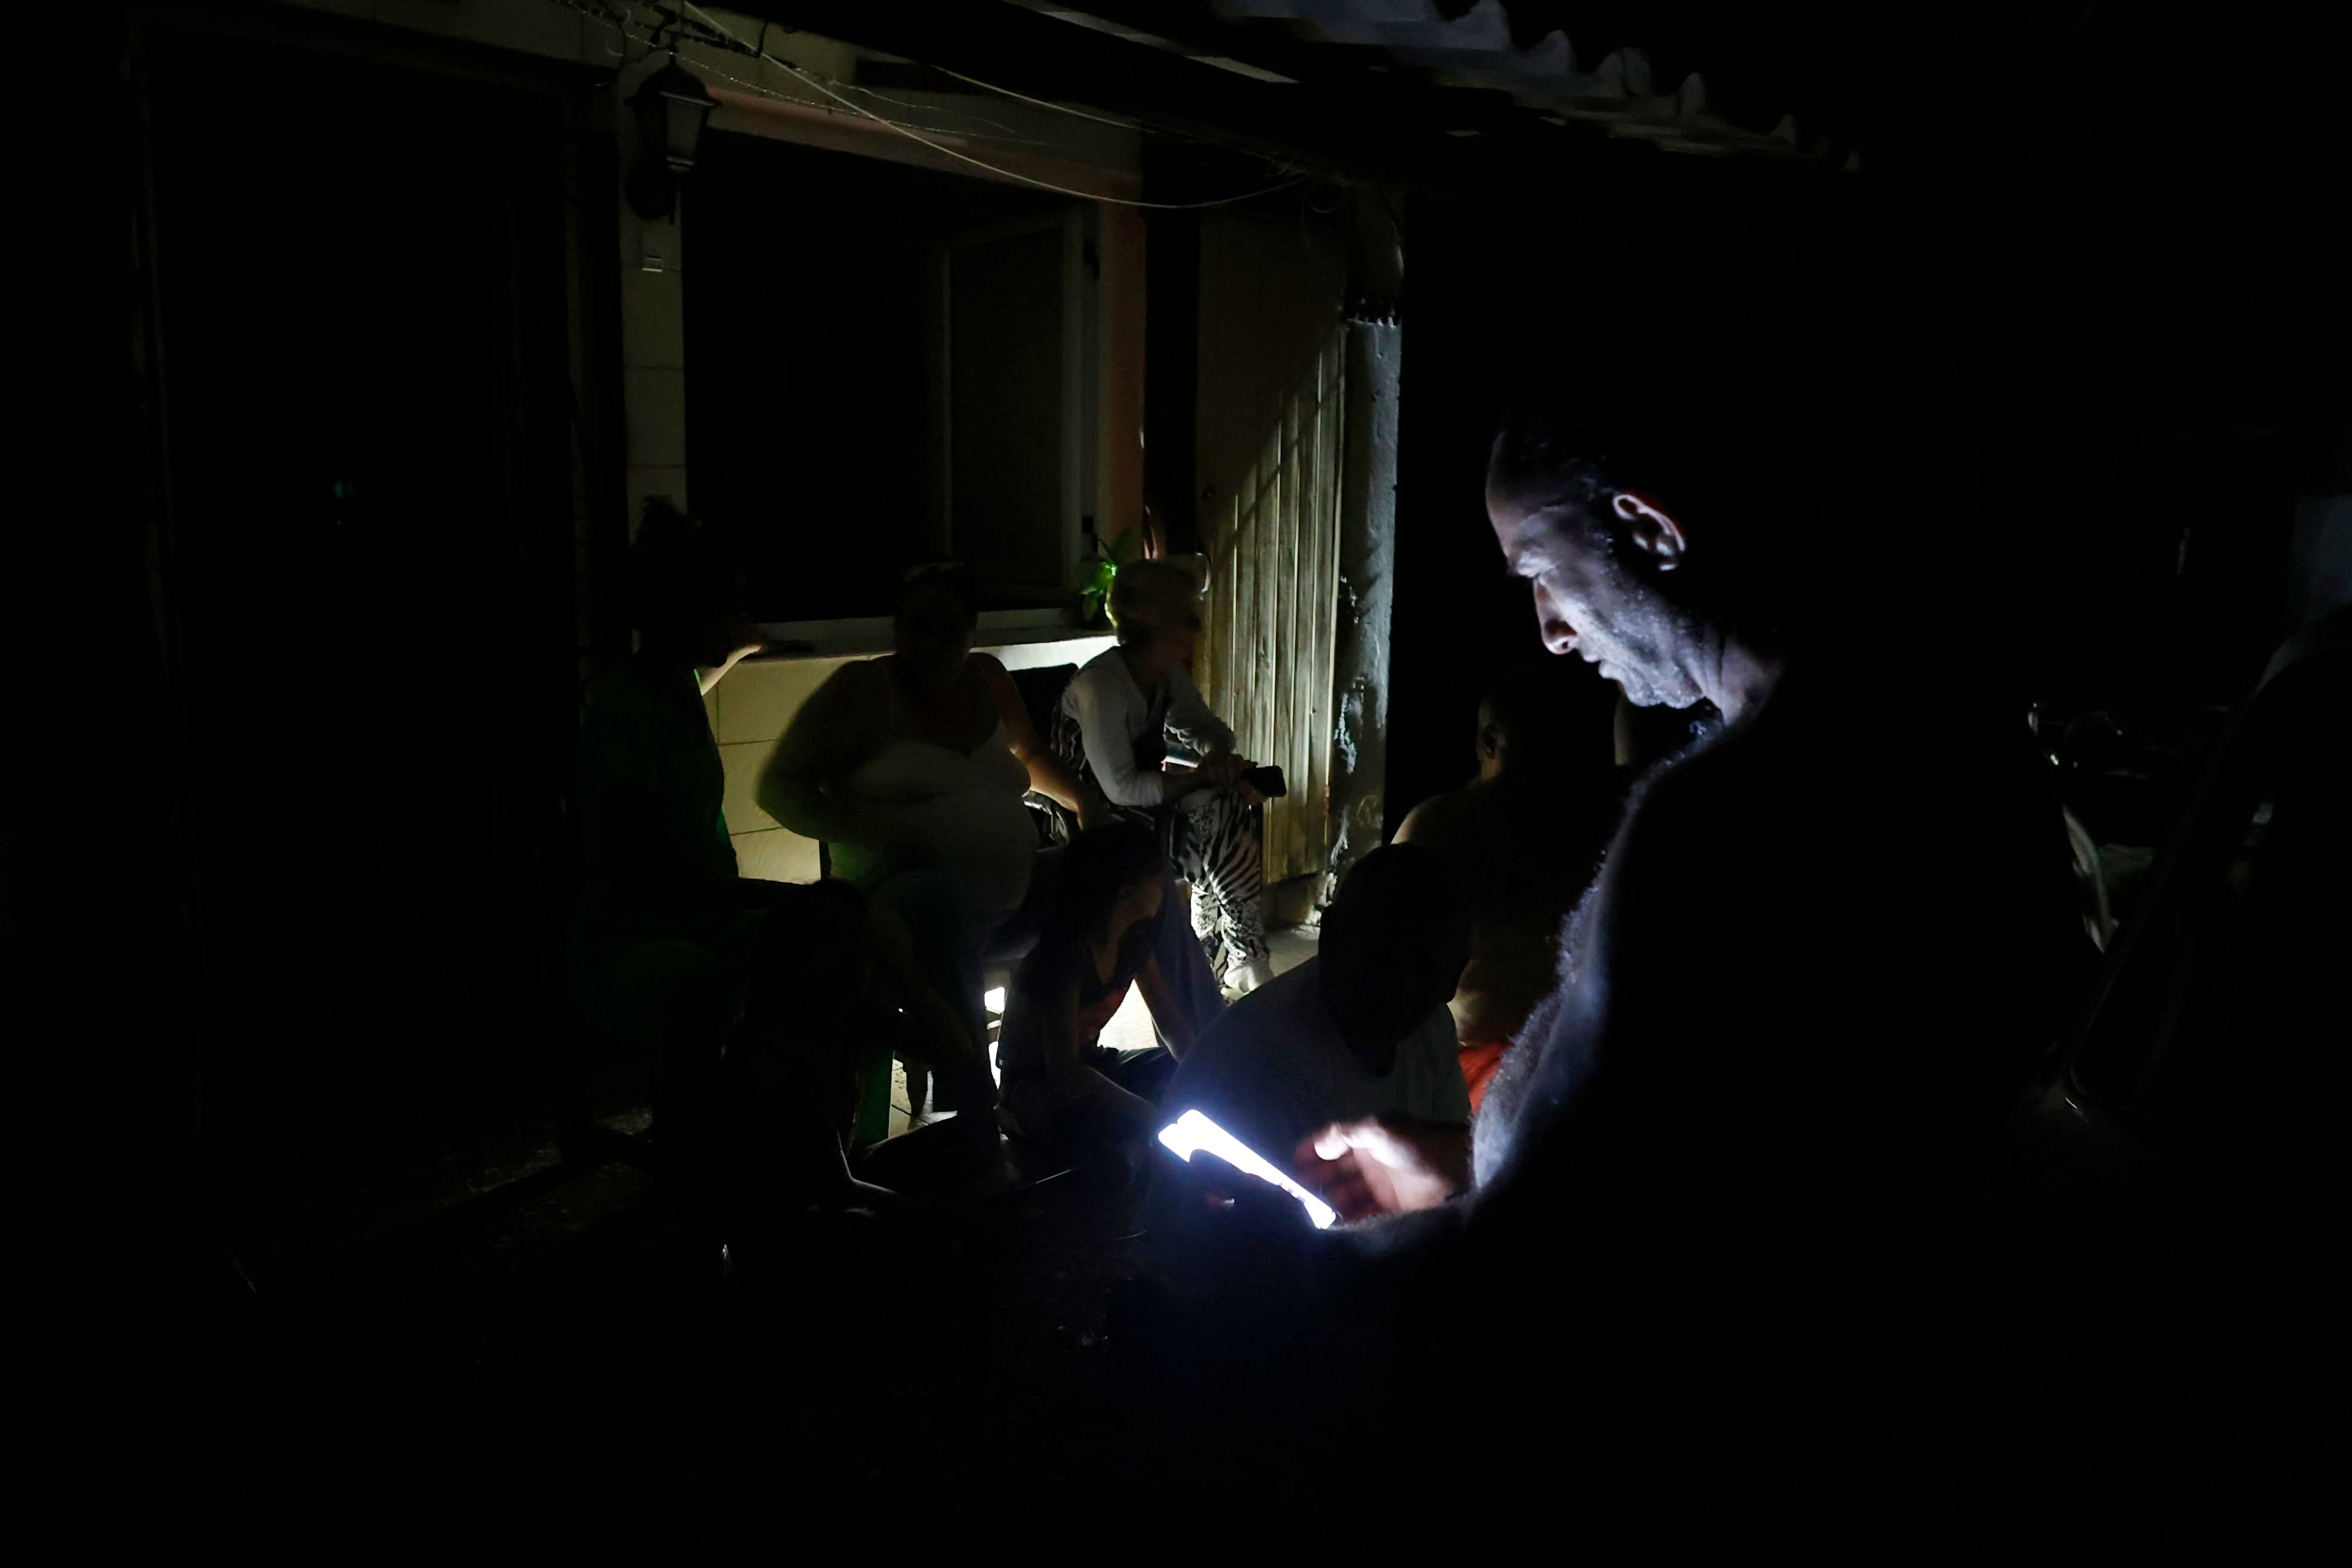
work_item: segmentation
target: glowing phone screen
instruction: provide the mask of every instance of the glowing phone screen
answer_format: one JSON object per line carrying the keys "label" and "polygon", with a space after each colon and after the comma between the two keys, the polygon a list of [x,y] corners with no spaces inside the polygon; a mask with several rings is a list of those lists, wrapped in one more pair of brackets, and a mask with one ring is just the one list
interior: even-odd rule
{"label": "glowing phone screen", "polygon": [[1301,1203],[1316,1229],[1327,1228],[1337,1221],[1336,1212],[1269,1162],[1246,1147],[1197,1110],[1190,1110],[1157,1134],[1160,1142],[1189,1163],[1194,1152],[1204,1150],[1242,1171],[1280,1187]]}

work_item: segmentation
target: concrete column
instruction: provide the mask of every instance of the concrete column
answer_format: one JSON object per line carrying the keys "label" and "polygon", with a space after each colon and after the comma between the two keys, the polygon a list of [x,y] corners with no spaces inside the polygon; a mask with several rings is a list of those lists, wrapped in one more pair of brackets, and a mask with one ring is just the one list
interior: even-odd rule
{"label": "concrete column", "polygon": [[[658,495],[682,510],[688,506],[683,322],[683,216],[692,193],[683,191],[675,212],[667,218],[645,219],[630,208],[624,195],[619,204],[624,409],[628,527],[633,539],[646,499]],[[645,78],[667,62],[667,55],[658,53],[630,68],[613,85],[620,156],[615,174],[625,182],[629,170],[645,156],[635,116],[625,102]]]}
{"label": "concrete column", "polygon": [[1335,633],[1332,768],[1330,789],[1331,847],[1319,902],[1327,903],[1347,869],[1384,841],[1386,762],[1393,585],[1402,328],[1396,307],[1403,279],[1398,195],[1370,188],[1358,191],[1347,332],[1345,449],[1342,459],[1338,623]]}

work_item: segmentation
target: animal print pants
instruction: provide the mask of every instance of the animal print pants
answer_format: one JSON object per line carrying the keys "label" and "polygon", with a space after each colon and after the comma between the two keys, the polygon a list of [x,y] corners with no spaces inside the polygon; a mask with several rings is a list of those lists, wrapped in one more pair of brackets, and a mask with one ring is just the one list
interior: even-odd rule
{"label": "animal print pants", "polygon": [[[1202,789],[1154,810],[1131,813],[1152,822],[1167,849],[1172,874],[1193,888],[1192,923],[1209,962],[1212,973],[1220,980],[1234,968],[1266,957],[1263,914],[1263,854],[1259,808],[1246,805],[1234,788]],[[1101,785],[1086,760],[1082,731],[1076,719],[1066,711],[1055,713],[1049,744],[1065,764],[1098,790]]]}
{"label": "animal print pants", "polygon": [[1238,791],[1229,787],[1200,790],[1171,805],[1174,819],[1171,851],[1171,869],[1193,888],[1192,926],[1210,959],[1212,972],[1221,977],[1238,966],[1263,959],[1267,955],[1263,917],[1263,855],[1257,809],[1245,804]]}

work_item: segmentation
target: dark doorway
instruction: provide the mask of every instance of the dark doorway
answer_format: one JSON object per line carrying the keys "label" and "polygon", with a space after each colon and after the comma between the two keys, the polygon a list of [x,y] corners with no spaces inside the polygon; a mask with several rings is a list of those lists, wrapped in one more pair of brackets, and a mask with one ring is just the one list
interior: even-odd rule
{"label": "dark doorway", "polygon": [[[521,1061],[537,1037],[551,926],[546,895],[572,729],[574,489],[571,464],[565,142],[562,96],[184,35],[152,59],[154,250],[173,518],[170,582],[181,652],[213,1049],[207,1092],[215,1121],[236,1133],[276,1134],[301,1117],[383,1109],[484,1068]],[[130,750],[100,764],[139,767],[168,748],[128,739]]]}

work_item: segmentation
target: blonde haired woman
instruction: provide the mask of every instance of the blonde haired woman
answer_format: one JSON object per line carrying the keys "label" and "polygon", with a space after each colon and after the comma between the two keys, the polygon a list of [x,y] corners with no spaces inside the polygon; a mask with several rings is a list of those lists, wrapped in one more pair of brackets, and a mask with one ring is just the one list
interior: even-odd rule
{"label": "blonde haired woman", "polygon": [[[1194,888],[1193,928],[1227,989],[1248,991],[1271,977],[1262,921],[1263,862],[1257,809],[1263,798],[1241,778],[1255,764],[1234,752],[1234,733],[1206,705],[1189,674],[1202,629],[1199,581],[1192,571],[1175,562],[1146,559],[1121,567],[1108,601],[1119,644],[1085,665],[1064,692],[1055,713],[1051,745],[1056,753],[1116,807],[1147,815],[1162,826],[1172,871]],[[1171,768],[1166,762],[1171,739],[1199,756],[1196,768]]]}

